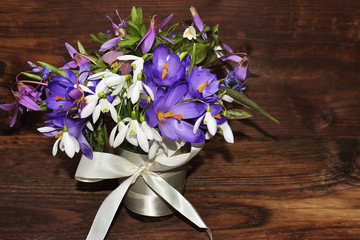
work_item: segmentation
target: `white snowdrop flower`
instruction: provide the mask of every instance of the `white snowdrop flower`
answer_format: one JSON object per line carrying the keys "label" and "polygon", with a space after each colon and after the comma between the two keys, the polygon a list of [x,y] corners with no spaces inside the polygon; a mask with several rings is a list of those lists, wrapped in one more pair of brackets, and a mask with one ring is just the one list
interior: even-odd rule
{"label": "white snowdrop flower", "polygon": [[193,132],[195,134],[199,128],[200,124],[203,123],[206,125],[207,125],[208,130],[211,135],[215,135],[217,131],[217,123],[215,119],[212,115],[210,111],[210,107],[208,106],[205,114],[198,118],[194,125]]}
{"label": "white snowdrop flower", "polygon": [[220,129],[220,133],[223,135],[225,140],[229,143],[234,143],[234,138],[233,133],[227,121],[223,122],[225,123],[219,124]]}
{"label": "white snowdrop flower", "polygon": [[140,97],[140,95],[143,91],[144,87],[148,94],[149,94],[151,99],[154,99],[154,95],[151,89],[145,84],[140,80],[137,80],[130,86],[127,93],[127,97],[131,99],[131,101],[133,104],[137,103]]}
{"label": "white snowdrop flower", "polygon": [[53,149],[52,153],[54,157],[57,153],[59,147],[61,151],[65,151],[66,154],[71,158],[77,153],[80,151],[80,146],[77,140],[67,132],[66,126],[64,126],[64,130],[60,133],[60,135],[55,143],[54,142]]}
{"label": "white snowdrop flower", "polygon": [[144,132],[141,127],[140,123],[134,118],[133,117],[131,121],[130,121],[128,129],[126,135],[126,140],[130,143],[135,146],[140,146],[140,147],[143,151],[148,152],[149,150],[149,143]]}
{"label": "white snowdrop flower", "polygon": [[125,55],[117,57],[118,60],[123,61],[134,61],[132,62],[133,70],[133,81],[134,83],[137,79],[139,74],[143,70],[144,60],[142,57],[140,57],[132,55]]}
{"label": "white snowdrop flower", "polygon": [[93,123],[95,123],[98,119],[99,117],[101,112],[103,113],[110,112],[112,118],[116,123],[117,119],[117,113],[115,107],[108,101],[106,97],[99,99],[99,102],[95,108],[92,117],[93,115]]}
{"label": "white snowdrop flower", "polygon": [[183,34],[183,38],[187,38],[189,40],[196,39],[196,31],[194,27],[193,26],[189,26],[188,29],[187,27]]}
{"label": "white snowdrop flower", "polygon": [[232,103],[233,102],[233,98],[230,96],[226,94],[225,94],[221,96],[221,99],[227,102]]}
{"label": "white snowdrop flower", "polygon": [[142,129],[144,132],[148,140],[152,140],[161,141],[162,139],[161,135],[153,128],[150,127],[146,121],[142,121],[141,125]]}
{"label": "white snowdrop flower", "polygon": [[51,132],[57,130],[56,128],[45,126],[46,127],[41,127],[36,129],[41,133],[46,133]]}
{"label": "white snowdrop flower", "polygon": [[82,110],[80,114],[81,118],[85,118],[90,116],[91,115],[92,115],[94,124],[97,121],[99,117],[101,112],[105,113],[106,112],[110,112],[112,118],[116,123],[117,121],[117,115],[115,107],[107,100],[105,90],[101,84],[100,86],[101,80],[100,82],[96,87],[95,92],[94,92],[89,89],[90,91],[90,95],[86,96],[85,99],[87,103],[87,104]]}
{"label": "white snowdrop flower", "polygon": [[132,119],[128,118],[126,118],[122,120],[118,119],[118,123],[116,125],[112,130],[109,137],[109,145],[115,148],[121,145],[123,142],[126,136],[127,130],[128,132],[128,126],[130,125],[124,124]]}

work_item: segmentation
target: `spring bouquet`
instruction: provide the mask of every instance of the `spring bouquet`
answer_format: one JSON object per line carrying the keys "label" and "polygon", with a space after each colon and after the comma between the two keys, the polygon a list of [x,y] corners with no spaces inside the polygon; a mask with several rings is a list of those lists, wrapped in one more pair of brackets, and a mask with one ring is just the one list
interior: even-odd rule
{"label": "spring bouquet", "polygon": [[[78,41],[78,50],[69,44],[65,43],[71,59],[58,68],[43,62],[29,63],[33,71],[21,72],[16,78],[12,90],[16,99],[14,103],[0,105],[1,109],[15,111],[10,126],[14,125],[18,113],[25,110],[46,111],[48,119],[45,126],[38,129],[43,135],[55,137],[52,154],[56,155],[59,149],[72,158],[76,153],[83,152],[75,177],[78,181],[93,182],[111,178],[118,178],[123,181],[105,200],[98,211],[87,239],[103,239],[120,204],[124,200],[127,207],[136,211],[138,204],[143,211],[139,214],[151,216],[160,216],[169,214],[173,210],[180,212],[197,226],[206,230],[211,239],[211,233],[191,204],[180,193],[183,189],[184,182],[178,176],[186,176],[186,163],[200,151],[205,142],[217,134],[222,135],[227,142],[232,143],[234,139],[232,131],[228,123],[228,119],[243,119],[251,116],[243,107],[252,108],[274,121],[276,120],[243,94],[245,79],[248,73],[248,55],[243,52],[235,52],[219,39],[218,26],[211,27],[204,24],[194,7],[189,8],[193,18],[172,25],[168,24],[173,15],[169,16],[157,25],[158,15],[151,16],[149,24],[143,22],[142,9],[133,7],[130,16],[124,21],[116,12],[119,21],[115,23],[111,18],[107,16],[112,26],[111,30],[91,36],[90,42],[97,45],[99,50],[92,54],[88,53]],[[145,209],[158,204],[158,215],[149,215]],[[148,187],[143,194],[132,187],[142,189]],[[235,103],[241,106],[234,109]],[[166,202],[163,208],[161,202]]]}

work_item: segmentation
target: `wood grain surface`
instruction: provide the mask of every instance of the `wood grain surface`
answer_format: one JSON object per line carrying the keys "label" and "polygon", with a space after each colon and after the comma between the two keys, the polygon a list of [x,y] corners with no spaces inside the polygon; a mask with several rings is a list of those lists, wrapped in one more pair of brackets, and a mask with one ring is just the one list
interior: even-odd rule
{"label": "wood grain surface", "polygon": [[[91,33],[109,30],[112,26],[105,16],[109,14],[115,21],[117,9],[122,17],[127,17],[132,6],[142,7],[145,18],[158,13],[158,23],[174,12],[172,23],[191,18],[188,6],[196,7],[205,24],[212,26],[218,24],[222,41],[239,51],[248,51],[250,58],[250,75],[246,83],[246,94],[281,122],[280,126],[255,113],[253,119],[231,122],[236,144],[226,144],[219,136],[210,141],[205,148],[191,163],[185,195],[213,231],[214,239],[360,239],[360,138],[360,1],[309,0],[267,0],[143,1],[91,1],[3,0],[0,7],[0,104],[13,102],[9,89],[19,71],[29,70],[26,61],[43,61],[59,66],[63,64],[62,58],[69,59],[64,43],[76,44],[79,39],[89,53],[100,46],[88,42]],[[0,109],[0,239],[85,239],[98,208],[106,196],[117,186],[117,182],[111,180],[93,184],[79,183],[73,178],[80,156],[70,159],[61,153],[54,158],[51,154],[53,139],[36,134],[36,128],[43,125],[43,113],[25,113],[11,130],[8,126],[12,115]],[[162,221],[144,221],[134,217],[121,205],[106,239],[207,239],[206,233],[198,230],[178,214]]]}
{"label": "wood grain surface", "polygon": [[[358,181],[360,144],[358,137],[317,138],[313,137],[274,139],[262,138],[257,140],[237,137],[235,144],[226,144],[219,136],[209,142],[197,157],[191,161],[185,196],[194,206],[207,224],[213,230],[214,239],[357,239],[360,235],[360,185]],[[98,208],[103,200],[117,185],[117,181],[113,180],[89,184],[77,182],[73,178],[79,158],[70,159],[64,154],[60,154],[55,157],[51,156],[52,139],[34,134],[0,137],[0,168],[3,172],[0,176],[0,239],[85,239]],[[207,239],[205,232],[200,231],[178,214],[162,221],[145,221],[134,217],[121,205],[110,229],[107,239]]]}

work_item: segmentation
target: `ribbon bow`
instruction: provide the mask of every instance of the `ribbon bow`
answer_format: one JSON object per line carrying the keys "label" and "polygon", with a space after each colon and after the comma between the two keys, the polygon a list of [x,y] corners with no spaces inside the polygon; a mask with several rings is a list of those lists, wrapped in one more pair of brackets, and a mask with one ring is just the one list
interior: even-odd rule
{"label": "ribbon bow", "polygon": [[[204,144],[202,143],[197,145],[192,143],[191,150],[185,153],[179,153],[179,151],[173,151],[169,158],[165,153],[158,154],[153,160],[148,160],[146,155],[140,155],[143,158],[137,163],[133,163],[127,159],[139,158],[140,154],[124,151],[122,156],[100,152],[94,152],[92,161],[83,155],[79,163],[75,176],[76,179],[83,182],[95,182],[107,179],[127,178],[112,192],[105,198],[96,215],[86,240],[95,240],[104,239],[116,212],[124,196],[127,192],[130,186],[135,182],[138,177],[142,176],[147,185],[156,193],[160,196],[170,205],[193,223],[200,228],[205,229],[210,239],[212,240],[212,235],[211,231],[205,224],[193,206],[181,194],[158,175],[157,172],[165,172],[183,165],[193,158],[201,149]],[[181,149],[179,144],[177,150]]]}

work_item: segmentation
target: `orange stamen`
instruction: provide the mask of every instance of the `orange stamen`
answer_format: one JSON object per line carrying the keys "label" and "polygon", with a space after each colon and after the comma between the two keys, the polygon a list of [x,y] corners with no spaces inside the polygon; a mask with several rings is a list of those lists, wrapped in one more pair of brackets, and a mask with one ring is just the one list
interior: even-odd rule
{"label": "orange stamen", "polygon": [[69,100],[69,99],[58,96],[56,96],[55,98],[56,102],[58,100]]}
{"label": "orange stamen", "polygon": [[202,91],[209,83],[207,80],[205,84],[201,84],[198,88],[198,91],[201,92],[202,92]]}
{"label": "orange stamen", "polygon": [[181,114],[175,113],[172,111],[164,113],[161,111],[160,110],[157,114],[159,121],[161,122],[165,119],[163,118],[175,117],[180,121],[182,119],[183,115]]}
{"label": "orange stamen", "polygon": [[56,136],[56,138],[59,138],[63,133],[63,131],[59,132]]}
{"label": "orange stamen", "polygon": [[221,118],[220,113],[219,114],[212,116],[215,118],[220,119]]}
{"label": "orange stamen", "polygon": [[167,71],[168,67],[168,63],[162,65],[164,65],[164,68],[162,74],[162,79],[164,79],[166,77],[167,73],[168,69]]}

